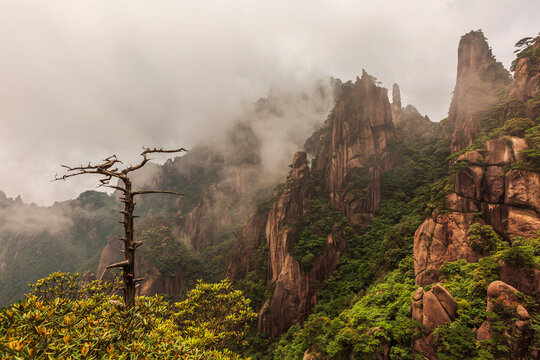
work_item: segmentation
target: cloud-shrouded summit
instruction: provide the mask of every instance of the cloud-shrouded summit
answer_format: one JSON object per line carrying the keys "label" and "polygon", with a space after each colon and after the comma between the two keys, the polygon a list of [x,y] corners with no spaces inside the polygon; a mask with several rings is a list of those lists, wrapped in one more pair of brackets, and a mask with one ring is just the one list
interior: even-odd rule
{"label": "cloud-shrouded summit", "polygon": [[[163,1],[158,4],[140,1],[52,1],[0,0],[0,159],[2,166],[0,189],[10,197],[22,195],[23,200],[46,204],[73,197],[85,189],[95,187],[96,179],[88,178],[66,183],[49,183],[61,164],[75,164],[101,159],[112,154],[135,162],[141,146],[191,146],[202,140],[217,138],[218,132],[226,130],[243,102],[253,102],[267,94],[270,88],[302,88],[330,75],[345,80],[353,79],[365,69],[389,89],[394,81],[400,84],[404,106],[410,102],[436,122],[446,116],[456,75],[457,56],[455,50],[461,35],[472,29],[483,29],[498,59],[508,68],[513,55],[509,50],[521,37],[535,35],[540,4],[535,1],[417,1],[413,3],[364,1],[226,2],[222,1],[194,2]],[[272,155],[281,144],[268,138],[264,151]],[[271,129],[279,138],[286,129]]]}

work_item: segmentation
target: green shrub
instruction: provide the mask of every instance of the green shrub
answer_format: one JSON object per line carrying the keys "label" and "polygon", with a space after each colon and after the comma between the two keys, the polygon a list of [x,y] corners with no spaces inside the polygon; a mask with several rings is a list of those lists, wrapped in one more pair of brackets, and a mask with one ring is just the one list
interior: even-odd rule
{"label": "green shrub", "polygon": [[[87,298],[77,299],[54,297],[63,284],[73,284],[77,279],[67,274],[55,274],[47,282],[58,281],[58,286],[50,286],[51,292],[45,294],[47,299],[31,294],[21,301],[7,308],[0,309],[0,359],[179,359],[196,360],[211,359],[242,359],[239,355],[231,351],[231,347],[240,347],[244,341],[243,334],[246,324],[256,316],[249,307],[249,301],[243,298],[240,292],[232,290],[229,283],[211,284],[200,283],[176,309],[159,296],[137,298],[135,307],[128,309],[123,307],[119,297],[96,292]],[[72,297],[74,288],[68,289],[67,296]]]}
{"label": "green shrub", "polygon": [[501,241],[500,237],[490,225],[483,225],[479,223],[474,223],[469,227],[468,234],[471,248],[476,252],[481,255],[486,256],[497,248]]}

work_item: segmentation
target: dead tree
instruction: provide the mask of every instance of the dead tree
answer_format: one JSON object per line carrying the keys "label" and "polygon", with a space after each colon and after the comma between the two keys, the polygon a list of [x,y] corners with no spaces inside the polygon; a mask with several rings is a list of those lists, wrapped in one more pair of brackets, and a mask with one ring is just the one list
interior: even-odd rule
{"label": "dead tree", "polygon": [[[143,147],[143,151],[140,155],[144,158],[139,164],[130,166],[121,170],[117,166],[123,163],[114,155],[104,159],[102,163],[97,165],[90,164],[73,167],[63,165],[61,166],[67,169],[67,174],[62,176],[55,175],[53,181],[64,180],[71,177],[88,174],[96,174],[102,176],[99,187],[107,187],[120,191],[123,195],[121,200],[124,204],[124,210],[119,212],[123,214],[123,219],[122,223],[124,228],[124,237],[120,238],[124,243],[124,260],[110,265],[106,268],[121,268],[122,270],[124,301],[127,308],[133,307],[135,303],[136,284],[144,279],[135,278],[135,254],[136,250],[143,242],[134,240],[134,220],[135,196],[146,194],[170,194],[184,196],[185,194],[173,191],[151,190],[147,190],[133,191],[129,174],[143,167],[147,162],[151,160],[148,155],[154,153],[175,153],[188,151],[184,148],[168,150],[154,148],[152,149]],[[114,179],[118,179],[116,185],[109,182]]]}

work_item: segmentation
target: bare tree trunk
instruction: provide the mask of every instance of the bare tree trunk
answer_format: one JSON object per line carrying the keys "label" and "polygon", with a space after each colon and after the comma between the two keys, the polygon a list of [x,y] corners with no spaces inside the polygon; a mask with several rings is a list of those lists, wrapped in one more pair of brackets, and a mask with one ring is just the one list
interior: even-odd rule
{"label": "bare tree trunk", "polygon": [[134,199],[131,193],[131,183],[129,179],[125,179],[123,180],[126,191],[124,193],[124,219],[123,223],[125,236],[124,241],[124,253],[126,265],[123,269],[124,293],[124,299],[125,303],[128,308],[135,305],[135,293],[136,289],[135,272],[135,254],[136,246],[134,240],[134,210],[135,204]]}
{"label": "bare tree trunk", "polygon": [[[151,194],[170,194],[184,196],[185,194],[172,191],[156,190],[152,190],[132,191],[132,184],[127,173],[140,169],[150,160],[147,155],[153,153],[174,153],[188,151],[182,148],[171,150],[143,148],[144,150],[141,154],[143,160],[137,165],[128,167],[120,171],[116,168],[111,168],[121,162],[114,155],[107,158],[99,165],[92,165],[72,167],[61,165],[67,169],[68,174],[60,177],[56,175],[53,181],[61,180],[65,180],[70,177],[86,174],[96,174],[105,177],[100,180],[100,185],[121,191],[123,195],[124,210],[120,212],[124,215],[122,223],[124,227],[124,237],[120,239],[124,242],[124,260],[120,262],[109,265],[105,268],[121,268],[124,286],[124,300],[126,308],[132,308],[135,304],[136,286],[137,282],[144,280],[135,278],[135,253],[138,246],[142,245],[142,242],[135,242],[134,237],[134,209],[136,204],[134,200],[136,195]],[[124,186],[114,185],[109,184],[112,178],[116,178],[123,181]]]}

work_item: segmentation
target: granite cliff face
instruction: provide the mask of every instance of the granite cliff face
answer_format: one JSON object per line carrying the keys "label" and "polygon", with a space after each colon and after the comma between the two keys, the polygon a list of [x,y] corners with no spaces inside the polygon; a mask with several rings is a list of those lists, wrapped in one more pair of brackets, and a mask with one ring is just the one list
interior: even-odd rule
{"label": "granite cliff face", "polygon": [[252,165],[244,163],[233,169],[225,179],[212,186],[204,193],[200,202],[190,211],[184,215],[181,209],[177,212],[178,225],[181,236],[197,250],[201,250],[213,244],[220,233],[228,230],[234,222],[241,221],[247,217],[252,209],[251,204],[248,198],[248,192],[253,184],[253,175],[254,169]]}
{"label": "granite cliff face", "polygon": [[505,238],[509,240],[517,236],[532,237],[540,227],[539,203],[540,197],[540,177],[538,173],[520,169],[504,170],[520,160],[520,152],[528,148],[524,139],[516,137],[490,139],[485,145],[485,149],[468,152],[460,156],[456,161],[461,166],[456,174],[454,192],[445,196],[445,212],[436,211],[420,226],[414,237],[414,258],[416,281],[418,285],[430,284],[439,281],[439,268],[444,262],[465,259],[470,262],[476,262],[481,255],[475,252],[471,246],[469,229],[473,223],[488,224]]}
{"label": "granite cliff face", "polygon": [[496,61],[484,36],[481,31],[472,31],[461,38],[458,49],[458,57],[457,78],[449,113],[448,121],[453,130],[450,148],[452,153],[466,148],[480,132],[480,122],[483,112],[497,101],[497,89],[509,82],[509,73],[503,68],[502,64]]}
{"label": "granite cliff face", "polygon": [[267,334],[272,339],[285,332],[292,324],[305,321],[316,304],[318,285],[322,284],[334,271],[342,254],[346,247],[345,241],[342,237],[329,234],[326,238],[326,245],[323,253],[314,259],[312,269],[304,269],[289,251],[291,246],[297,241],[298,230],[295,225],[310,209],[310,202],[313,190],[310,181],[310,173],[305,152],[295,153],[291,171],[284,190],[272,207],[266,225],[266,235],[269,252],[269,261],[270,281],[275,288],[271,298],[267,300],[259,314],[259,332]]}
{"label": "granite cliff face", "polygon": [[511,98],[523,101],[536,97],[540,92],[540,64],[538,64],[537,56],[540,52],[540,36],[535,39],[531,40],[533,43],[529,50],[532,56],[524,56],[517,59],[516,60],[513,65],[514,73],[514,80],[513,87],[510,93]]}
{"label": "granite cliff face", "polygon": [[[474,149],[463,153],[452,162],[456,170],[453,180],[453,191],[444,197],[444,208],[434,211],[417,230],[414,237],[414,267],[417,285],[422,286],[433,284],[441,280],[440,268],[444,263],[463,259],[470,263],[478,261],[490,252],[479,246],[471,231],[473,227],[488,225],[500,236],[501,240],[510,244],[522,237],[533,238],[540,228],[540,176],[534,164],[527,163],[526,154],[534,144],[522,137],[495,133]],[[469,146],[480,131],[479,109],[487,110],[490,105],[494,105],[493,95],[505,84],[504,73],[494,61],[481,33],[473,32],[462,37],[459,53],[458,78],[450,111],[450,121],[455,127],[452,137],[451,151],[457,151]],[[498,280],[490,284],[487,290],[487,305],[488,317],[476,333],[477,341],[486,341],[494,336],[494,330],[490,328],[490,311],[494,311],[496,304],[501,304],[516,318],[515,322],[507,324],[508,343],[513,347],[511,351],[517,359],[526,358],[531,340],[531,319],[519,292],[540,299],[540,271],[524,264],[498,259]],[[538,69],[531,73],[530,59],[520,58],[517,63],[513,81],[506,96],[497,101],[502,112],[498,120],[500,125],[517,120],[531,127],[538,113],[536,82]],[[429,359],[437,359],[435,342],[428,335],[415,343],[413,348]],[[423,293],[420,287],[412,306],[413,320],[419,320],[426,316],[426,309],[420,310]],[[476,91],[483,88],[488,97],[477,96]],[[520,335],[511,339],[509,333]],[[491,84],[492,89],[488,91],[487,84]],[[427,310],[435,315],[437,311]]]}
{"label": "granite cliff face", "polygon": [[[454,183],[454,192],[445,196],[444,212],[437,211],[420,226],[415,235],[414,246],[414,258],[416,281],[419,286],[439,281],[438,269],[443,262],[464,259],[470,262],[477,261],[481,254],[476,253],[471,247],[468,231],[473,223],[487,224],[509,241],[516,236],[531,237],[540,227],[539,203],[540,199],[540,177],[538,173],[518,166],[524,159],[524,151],[529,150],[529,144],[524,138],[513,136],[504,136],[490,139],[477,149],[462,154],[455,160],[458,167]],[[491,102],[482,97],[478,98],[472,89],[464,85],[479,82],[479,74],[483,74],[481,78],[490,80],[493,87],[490,91],[493,95],[505,84],[503,73],[499,68],[501,64],[495,63],[488,46],[482,34],[478,32],[472,32],[461,38],[459,53],[458,78],[450,111],[450,119],[455,126],[452,141],[452,149],[457,150],[470,144],[477,133],[476,125],[471,127],[458,125],[475,123],[478,113],[469,111],[475,109],[476,100],[481,104],[477,107],[485,110]],[[522,89],[533,88],[536,74],[524,74],[525,70],[517,66],[515,76],[506,99],[499,100],[506,104],[510,103],[515,107],[517,95],[526,100],[524,115],[536,116],[534,103],[535,99]],[[503,122],[514,116],[514,112],[505,110]],[[456,133],[459,129],[462,139],[472,139],[465,142],[456,142]],[[518,59],[518,64],[527,62],[525,58]],[[533,85],[527,85],[527,81],[531,81]]]}
{"label": "granite cliff face", "polygon": [[295,225],[310,209],[314,183],[320,184],[329,201],[353,222],[366,222],[378,208],[381,200],[380,188],[381,176],[395,164],[388,151],[388,144],[395,140],[391,109],[386,90],[375,85],[375,79],[364,71],[361,79],[343,85],[335,107],[323,128],[314,135],[320,143],[312,175],[309,169],[306,152],[297,153],[294,158],[291,171],[284,189],[270,211],[266,225],[266,237],[269,253],[269,281],[275,288],[272,296],[264,305],[259,314],[259,332],[265,333],[271,338],[275,338],[294,324],[306,320],[317,302],[317,290],[334,271],[347,245],[342,233],[319,234],[326,237],[324,251],[316,256],[310,269],[303,268],[290,252],[290,246],[296,243],[299,231]]}
{"label": "granite cliff face", "polygon": [[258,210],[251,215],[246,226],[243,227],[234,244],[231,252],[227,259],[226,266],[226,271],[227,275],[233,282],[239,280],[244,279],[249,272],[256,269],[257,264],[255,264],[257,251],[261,245],[266,242],[266,225],[268,217],[268,212],[264,209]]}
{"label": "granite cliff face", "polygon": [[388,98],[386,89],[376,86],[374,78],[363,71],[362,77],[357,79],[355,83],[347,83],[343,85],[341,93],[327,123],[327,128],[321,139],[322,144],[317,157],[316,170],[323,182],[324,187],[330,201],[339,209],[353,222],[364,222],[378,209],[381,200],[380,187],[381,175],[395,164],[395,160],[389,155],[387,145],[395,139],[394,125],[392,119],[392,112]]}

